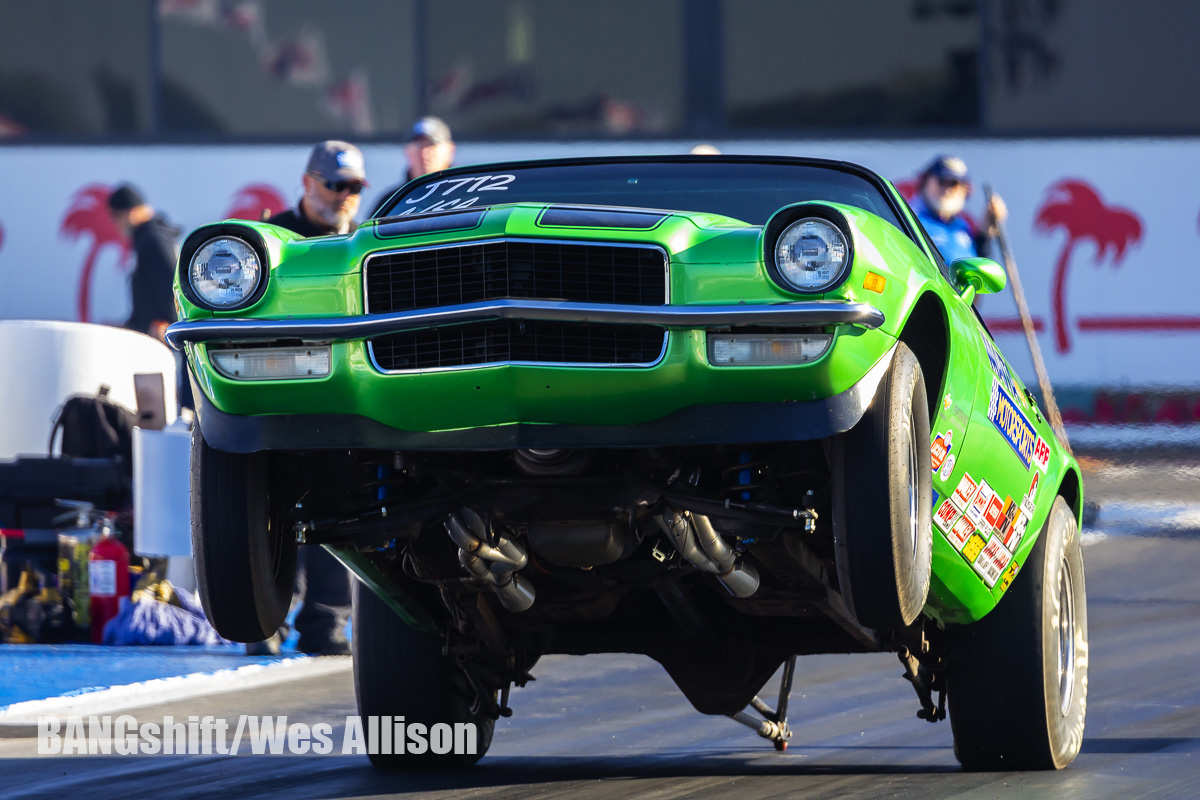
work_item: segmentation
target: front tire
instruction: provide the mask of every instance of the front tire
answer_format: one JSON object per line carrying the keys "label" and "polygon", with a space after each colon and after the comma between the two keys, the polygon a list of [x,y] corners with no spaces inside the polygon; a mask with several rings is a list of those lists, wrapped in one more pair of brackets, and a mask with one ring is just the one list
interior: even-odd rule
{"label": "front tire", "polygon": [[442,654],[442,641],[438,636],[412,629],[382,600],[356,579],[353,588],[352,648],[355,690],[360,717],[385,716],[404,719],[406,727],[419,722],[428,730],[435,724],[474,723],[476,732],[475,754],[435,753],[428,749],[423,753],[371,754],[369,758],[375,767],[395,770],[427,768],[455,769],[473,766],[486,752],[491,744],[495,721],[484,712],[462,670]]}
{"label": "front tire", "polygon": [[1075,517],[1063,497],[1056,497],[1045,527],[1010,589],[992,612],[978,622],[947,630],[947,693],[956,757],[967,770],[1015,770],[1060,769],[1071,763],[1080,751],[1085,721],[1089,661],[1086,598],[1082,550]]}
{"label": "front tire", "polygon": [[289,611],[296,571],[297,547],[293,537],[271,510],[269,457],[264,453],[242,454],[221,452],[207,445],[198,426],[193,431],[191,454],[191,516],[194,562],[201,603],[210,622],[222,637],[237,642],[260,642],[276,633]]}
{"label": "front tire", "polygon": [[854,615],[863,626],[882,632],[904,629],[915,621],[925,605],[930,584],[932,561],[932,471],[929,453],[930,431],[929,408],[924,377],[916,355],[902,342],[897,344],[891,365],[865,415],[841,442],[842,464],[836,486],[841,496],[836,503],[844,515],[845,556]]}

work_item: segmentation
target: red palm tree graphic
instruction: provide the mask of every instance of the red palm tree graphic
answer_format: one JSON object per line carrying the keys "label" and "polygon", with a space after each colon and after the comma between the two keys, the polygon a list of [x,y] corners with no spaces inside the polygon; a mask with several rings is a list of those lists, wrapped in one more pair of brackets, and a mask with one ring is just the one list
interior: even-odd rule
{"label": "red palm tree graphic", "polygon": [[247,185],[238,190],[233,199],[232,206],[226,214],[226,218],[259,221],[286,209],[288,205],[276,188],[268,184],[257,183]]}
{"label": "red palm tree graphic", "polygon": [[1088,240],[1093,242],[1096,249],[1094,264],[1098,267],[1111,249],[1113,266],[1119,266],[1129,246],[1140,241],[1142,236],[1142,222],[1136,214],[1126,209],[1106,205],[1094,189],[1082,180],[1068,179],[1057,182],[1049,189],[1047,199],[1038,211],[1035,221],[1035,228],[1047,233],[1061,227],[1066,231],[1067,236],[1055,265],[1052,286],[1052,304],[1056,349],[1060,353],[1068,353],[1071,348],[1067,317],[1065,291],[1068,268],[1076,244]]}
{"label": "red palm tree graphic", "polygon": [[101,184],[91,184],[79,190],[72,199],[71,204],[60,226],[60,235],[73,241],[86,233],[91,235],[91,243],[82,268],[77,295],[77,316],[80,321],[90,322],[90,297],[91,283],[97,257],[103,248],[114,245],[120,248],[120,260],[124,266],[129,252],[129,246],[115,226],[109,214],[107,200],[111,190],[108,186]]}

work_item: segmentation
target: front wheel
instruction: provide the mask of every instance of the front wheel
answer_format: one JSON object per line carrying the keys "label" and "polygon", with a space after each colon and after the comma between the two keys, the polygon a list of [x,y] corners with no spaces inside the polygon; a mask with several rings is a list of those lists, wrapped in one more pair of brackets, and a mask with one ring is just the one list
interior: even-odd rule
{"label": "front wheel", "polygon": [[241,454],[218,451],[207,444],[197,425],[193,433],[191,456],[191,515],[194,562],[201,603],[210,622],[222,637],[238,642],[259,642],[272,636],[283,622],[289,610],[296,571],[297,549],[294,538],[271,509],[269,459],[266,453]]}
{"label": "front wheel", "polygon": [[1086,595],[1081,544],[1075,517],[1062,497],[1056,497],[1044,529],[1010,588],[994,610],[979,622],[947,630],[947,693],[956,757],[969,770],[1061,769],[1071,763],[1080,751],[1084,730],[1089,661]]}
{"label": "front wheel", "polygon": [[915,354],[902,342],[897,344],[891,365],[864,417],[838,443],[841,454],[835,486],[835,504],[844,518],[845,560],[854,613],[862,625],[882,632],[902,629],[915,621],[927,601],[932,565],[932,469],[929,455],[930,427],[929,409],[924,376]]}

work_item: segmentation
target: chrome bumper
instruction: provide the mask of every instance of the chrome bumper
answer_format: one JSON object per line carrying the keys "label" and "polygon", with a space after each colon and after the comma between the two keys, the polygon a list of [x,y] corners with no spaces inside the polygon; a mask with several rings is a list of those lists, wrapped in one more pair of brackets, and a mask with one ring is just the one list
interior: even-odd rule
{"label": "chrome bumper", "polygon": [[852,324],[872,329],[880,327],[886,319],[881,311],[867,304],[832,301],[809,301],[789,303],[698,306],[642,306],[530,300],[496,300],[366,316],[301,319],[211,319],[177,322],[168,327],[165,340],[171,347],[181,350],[184,344],[228,340],[236,341],[294,339],[322,341],[363,339],[387,334],[453,324],[504,319],[644,325],[668,328],[697,328],[731,325],[817,326],[835,324]]}

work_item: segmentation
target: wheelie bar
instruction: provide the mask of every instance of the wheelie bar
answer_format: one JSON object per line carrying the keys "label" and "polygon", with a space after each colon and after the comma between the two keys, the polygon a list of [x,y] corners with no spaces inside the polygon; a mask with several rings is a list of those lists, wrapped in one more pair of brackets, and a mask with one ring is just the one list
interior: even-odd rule
{"label": "wheelie bar", "polygon": [[786,751],[792,732],[787,723],[787,715],[789,699],[793,683],[796,664],[796,655],[790,655],[785,662],[780,687],[777,709],[771,709],[758,695],[751,699],[751,706],[763,716],[762,720],[745,710],[732,714],[730,718],[752,729],[761,737],[773,742],[776,750]]}

